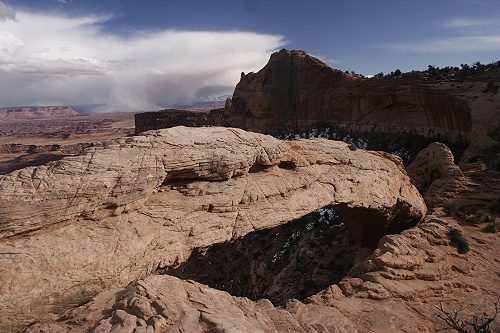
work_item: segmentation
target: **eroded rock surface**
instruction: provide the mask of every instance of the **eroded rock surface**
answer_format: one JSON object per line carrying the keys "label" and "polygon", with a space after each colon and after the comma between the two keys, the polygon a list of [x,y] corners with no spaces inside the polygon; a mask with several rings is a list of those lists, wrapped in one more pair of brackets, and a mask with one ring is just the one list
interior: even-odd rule
{"label": "eroded rock surface", "polygon": [[407,172],[410,178],[414,180],[415,185],[423,195],[428,207],[433,207],[455,198],[461,189],[465,189],[467,181],[459,167],[455,164],[453,155],[448,147],[441,143],[436,142],[431,144],[417,155],[415,159],[407,168]]}
{"label": "eroded rock surface", "polygon": [[426,207],[416,188],[411,185],[399,159],[388,154],[349,149],[346,143],[319,139],[290,142],[284,142],[264,135],[226,128],[176,128],[148,132],[141,136],[115,140],[85,150],[80,156],[68,157],[43,166],[26,168],[0,177],[0,227],[2,239],[0,243],[0,314],[3,322],[12,322],[14,326],[25,323],[54,310],[54,306],[78,294],[90,294],[109,287],[126,284],[149,274],[158,268],[176,265],[186,260],[192,251],[241,237],[251,231],[277,226],[328,205],[338,209],[348,228],[361,244],[373,246],[384,234],[398,232],[414,225],[425,215]]}
{"label": "eroded rock surface", "polygon": [[423,223],[398,235],[386,236],[380,240],[377,250],[359,254],[359,262],[339,285],[333,285],[302,302],[291,300],[282,308],[275,307],[266,299],[253,302],[246,298],[235,297],[192,281],[184,281],[168,276],[151,276],[130,285],[125,289],[105,292],[83,307],[68,312],[57,320],[40,323],[28,328],[25,332],[85,332],[89,329],[93,332],[254,332],[395,332],[433,332],[444,326],[436,316],[437,311],[435,307],[441,300],[447,309],[459,306],[468,306],[460,315],[463,320],[473,315],[491,314],[494,309],[493,303],[496,299],[500,282],[498,274],[499,264],[495,259],[499,244],[494,235],[483,233],[470,227],[465,233],[471,245],[471,251],[466,255],[458,255],[456,249],[449,245],[448,234],[451,228],[460,228],[455,221],[428,215]]}

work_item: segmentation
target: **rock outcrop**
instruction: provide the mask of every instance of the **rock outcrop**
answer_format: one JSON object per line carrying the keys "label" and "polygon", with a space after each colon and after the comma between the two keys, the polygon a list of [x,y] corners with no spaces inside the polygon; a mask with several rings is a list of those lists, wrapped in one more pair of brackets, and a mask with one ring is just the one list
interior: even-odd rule
{"label": "rock outcrop", "polygon": [[436,142],[430,145],[418,154],[413,162],[408,166],[406,170],[410,178],[414,180],[415,185],[423,195],[427,205],[429,208],[444,204],[447,200],[455,199],[460,190],[465,189],[467,182],[462,171],[454,162],[454,156],[446,145]]}
{"label": "rock outcrop", "polygon": [[192,251],[241,237],[252,231],[280,225],[322,207],[330,206],[337,210],[353,235],[362,245],[374,247],[383,234],[397,233],[418,223],[427,211],[422,198],[405,173],[400,158],[384,153],[350,149],[346,143],[319,139],[285,142],[263,135],[230,128],[176,128],[148,132],[141,136],[113,140],[85,150],[81,155],[69,157],[37,167],[29,167],[0,177],[0,263],[2,270],[0,277],[0,318],[16,326],[33,321],[37,315],[51,312],[55,304],[77,293],[93,293],[108,287],[124,285],[147,275],[158,268],[176,265],[186,260]]}
{"label": "rock outcrop", "polygon": [[[302,51],[282,50],[271,55],[269,62],[257,73],[242,74],[231,100],[226,103],[226,108],[212,111],[199,116],[193,124],[229,126],[267,134],[294,133],[302,132],[320,125],[337,125],[350,131],[399,133],[403,132],[422,135],[426,137],[441,137],[450,142],[468,143],[472,126],[470,105],[468,99],[464,99],[450,91],[438,86],[410,80],[388,80],[364,79],[333,69],[320,60]],[[156,120],[153,113],[136,114],[136,133],[149,129],[165,128],[180,125],[169,111],[156,112]]]}
{"label": "rock outcrop", "polygon": [[443,91],[412,83],[407,84],[396,81],[377,81],[363,80],[330,67],[321,61],[301,51],[292,51],[282,50],[272,55],[267,65],[257,73],[242,74],[241,80],[236,86],[232,100],[232,109],[229,115],[231,126],[271,133],[304,131],[320,123],[338,124],[353,130],[361,131],[402,132],[418,134],[429,137],[441,136],[453,142],[467,140],[471,127],[471,116],[467,102]]}
{"label": "rock outcrop", "polygon": [[499,247],[494,235],[468,230],[472,252],[466,255],[457,255],[455,248],[449,245],[448,233],[453,228],[459,228],[456,222],[429,215],[422,224],[398,235],[386,236],[382,238],[376,251],[367,256],[360,252],[358,263],[339,285],[333,285],[302,302],[290,299],[284,308],[276,308],[266,299],[253,302],[246,298],[235,297],[192,281],[183,281],[170,276],[152,276],[136,282],[124,289],[105,292],[99,295],[86,305],[65,314],[54,321],[36,324],[24,331],[28,333],[44,332],[49,333],[69,331],[82,332],[92,328],[94,332],[262,332],[335,332],[357,333],[372,332],[434,332],[445,325],[436,317],[437,311],[436,306],[441,300],[447,309],[468,305],[459,315],[461,319],[467,319],[474,315],[492,314],[500,283],[498,274],[499,264],[495,259]]}

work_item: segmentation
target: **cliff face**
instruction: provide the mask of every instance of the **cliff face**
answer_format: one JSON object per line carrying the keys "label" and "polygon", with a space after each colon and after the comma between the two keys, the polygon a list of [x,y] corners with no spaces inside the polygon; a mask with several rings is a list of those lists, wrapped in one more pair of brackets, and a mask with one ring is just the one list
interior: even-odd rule
{"label": "cliff face", "polygon": [[273,54],[265,67],[256,73],[242,74],[233,94],[233,98],[226,103],[225,109],[213,110],[209,113],[200,113],[185,111],[165,111],[146,113],[136,115],[136,134],[148,130],[183,125],[189,126],[218,125],[236,127],[251,131],[270,134],[303,132],[321,124],[336,124],[348,130],[357,131],[399,133],[404,132],[422,135],[426,137],[441,137],[452,143],[460,141],[469,144],[472,127],[471,108],[472,98],[467,98],[434,84],[426,84],[412,80],[364,79],[333,69],[326,64],[302,51],[282,50]]}
{"label": "cliff face", "polygon": [[395,80],[368,80],[359,78],[331,68],[323,62],[300,51],[282,50],[272,55],[267,65],[257,73],[242,74],[241,80],[236,86],[229,115],[229,125],[249,130],[270,133],[304,131],[320,123],[338,124],[353,130],[389,132],[409,132],[431,137],[440,135],[450,141],[467,140],[471,129],[471,117],[468,102],[442,90],[433,89],[430,85],[423,85]]}
{"label": "cliff face", "polygon": [[170,109],[157,112],[148,112],[137,114],[135,114],[135,135],[150,130],[154,130],[163,128],[179,126],[198,127],[207,124],[207,118],[208,112],[200,111],[193,111],[183,110]]}

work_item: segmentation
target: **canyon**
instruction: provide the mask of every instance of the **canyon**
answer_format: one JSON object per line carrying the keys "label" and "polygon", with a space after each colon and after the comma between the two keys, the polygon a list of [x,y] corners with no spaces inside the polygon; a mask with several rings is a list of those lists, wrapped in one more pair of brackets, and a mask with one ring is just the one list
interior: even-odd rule
{"label": "canyon", "polygon": [[[4,118],[0,113],[0,174],[5,174],[24,167],[40,165],[51,160],[56,160],[66,156],[79,154],[82,150],[99,142],[125,136],[132,135],[134,126],[133,114],[123,113],[110,113],[82,114],[74,111],[69,114],[58,112],[51,113],[45,110],[69,110],[69,107],[31,107],[20,113],[25,114],[24,118],[9,116]],[[14,113],[18,108],[5,109]]]}
{"label": "canyon", "polygon": [[[500,95],[486,89],[487,82],[497,82],[498,73],[441,82],[396,78],[370,79],[336,70],[302,51],[282,50],[273,54],[265,67],[257,73],[244,74],[224,108],[208,111],[168,110],[138,114],[56,115],[67,107],[54,108],[53,115],[18,109],[16,118],[0,119],[0,202],[0,332],[322,332],[434,332],[446,325],[438,316],[440,304],[452,314],[455,307],[463,319],[493,315],[500,290],[498,199],[500,195],[500,172],[488,168],[479,157],[484,147],[494,142],[486,133],[499,123]],[[410,155],[369,150],[368,138],[396,147],[395,143],[414,145]],[[450,235],[457,233],[463,237],[460,244]]]}

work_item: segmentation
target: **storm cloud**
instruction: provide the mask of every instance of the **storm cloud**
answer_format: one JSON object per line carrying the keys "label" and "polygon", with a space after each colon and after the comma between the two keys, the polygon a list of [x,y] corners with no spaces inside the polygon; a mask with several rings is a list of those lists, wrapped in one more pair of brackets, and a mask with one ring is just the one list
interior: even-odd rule
{"label": "storm cloud", "polygon": [[59,15],[10,10],[0,0],[0,106],[79,104],[107,104],[107,110],[132,111],[151,110],[174,104],[188,103],[203,96],[204,93],[221,94],[231,93],[242,72],[259,70],[267,61],[271,52],[283,46],[285,42],[283,36],[234,31],[186,31],[172,30],[136,31],[133,35],[123,36],[104,32],[101,25],[114,17],[107,15],[72,17]]}

